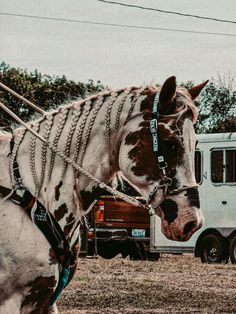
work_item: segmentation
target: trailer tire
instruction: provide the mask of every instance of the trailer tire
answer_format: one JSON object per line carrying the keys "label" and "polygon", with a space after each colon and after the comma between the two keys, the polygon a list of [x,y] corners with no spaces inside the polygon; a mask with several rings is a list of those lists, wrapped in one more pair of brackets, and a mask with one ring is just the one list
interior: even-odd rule
{"label": "trailer tire", "polygon": [[201,242],[200,253],[201,261],[204,263],[208,263],[212,264],[217,263],[227,263],[229,258],[229,252],[227,244],[224,238],[218,235],[214,234],[208,234],[203,238]]}
{"label": "trailer tire", "polygon": [[230,242],[230,250],[229,248],[230,254],[230,259],[232,264],[236,264],[236,235],[234,235]]}

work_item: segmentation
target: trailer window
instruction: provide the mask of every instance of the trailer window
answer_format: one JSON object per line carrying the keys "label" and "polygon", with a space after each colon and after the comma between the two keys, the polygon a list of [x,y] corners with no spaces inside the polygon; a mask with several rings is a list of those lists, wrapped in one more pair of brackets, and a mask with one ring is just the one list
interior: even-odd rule
{"label": "trailer window", "polygon": [[201,183],[202,179],[202,167],[201,160],[202,160],[201,156],[201,152],[199,151],[195,151],[195,175],[196,181],[198,184]]}
{"label": "trailer window", "polygon": [[216,151],[212,151],[211,156],[211,179],[213,183],[222,183],[223,181],[223,150],[218,150]]}
{"label": "trailer window", "polygon": [[230,149],[226,149],[224,150],[213,150],[211,153],[211,179],[213,183],[232,183],[236,182],[236,150]]}
{"label": "trailer window", "polygon": [[227,150],[226,153],[226,182],[236,182],[236,150]]}

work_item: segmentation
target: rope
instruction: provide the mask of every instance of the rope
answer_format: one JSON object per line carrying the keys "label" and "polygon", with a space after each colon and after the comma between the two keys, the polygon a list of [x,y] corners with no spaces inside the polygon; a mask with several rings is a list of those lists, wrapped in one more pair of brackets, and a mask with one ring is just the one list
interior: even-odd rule
{"label": "rope", "polygon": [[1,82],[0,83],[0,87],[1,87],[6,90],[6,91],[10,93],[24,102],[37,111],[41,113],[45,113],[45,111],[40,108],[22,96],[17,93]]}

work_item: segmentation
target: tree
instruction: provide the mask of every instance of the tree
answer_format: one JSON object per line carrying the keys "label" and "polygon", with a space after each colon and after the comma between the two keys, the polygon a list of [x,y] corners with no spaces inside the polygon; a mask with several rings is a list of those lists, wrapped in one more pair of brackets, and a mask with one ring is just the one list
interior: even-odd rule
{"label": "tree", "polygon": [[[104,87],[99,80],[96,84],[93,80],[90,80],[86,83],[79,82],[79,83],[69,80],[63,75],[62,77],[56,76],[42,75],[38,70],[28,73],[28,71],[12,67],[3,62],[0,65],[0,81],[27,99],[28,99],[43,109],[47,110],[52,107],[56,107],[66,102],[76,99],[85,97],[93,93],[101,91]],[[29,120],[34,113],[34,110],[9,93],[1,89],[0,92],[0,101],[2,102],[21,118],[25,121]],[[0,118],[3,124],[5,120],[12,121],[2,110],[0,113]]]}
{"label": "tree", "polygon": [[[236,115],[236,92],[234,89],[234,80],[230,77],[226,79],[219,76],[217,81],[213,80],[209,83],[205,87],[196,103],[199,113],[197,122],[196,127],[196,132],[200,133],[231,132],[236,131],[236,123],[235,119]],[[193,86],[195,84],[192,82],[188,82],[185,84],[181,84],[188,88]]]}

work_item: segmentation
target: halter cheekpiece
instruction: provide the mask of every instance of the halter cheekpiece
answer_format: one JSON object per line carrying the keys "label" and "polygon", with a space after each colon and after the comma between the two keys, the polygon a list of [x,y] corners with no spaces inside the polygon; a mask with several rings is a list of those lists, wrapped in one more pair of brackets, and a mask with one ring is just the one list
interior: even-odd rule
{"label": "halter cheekpiece", "polygon": [[[153,199],[158,189],[164,189],[164,195],[168,194],[167,193],[168,188],[172,183],[172,179],[167,176],[166,173],[167,163],[165,160],[163,152],[161,146],[159,138],[158,129],[158,122],[159,114],[158,109],[159,97],[159,93],[157,92],[154,99],[153,106],[152,118],[150,121],[150,131],[152,136],[153,152],[156,155],[157,159],[158,168],[161,170],[163,177],[159,185],[157,185],[149,195],[149,202]],[[154,215],[155,211],[151,206],[149,211],[150,215]]]}

